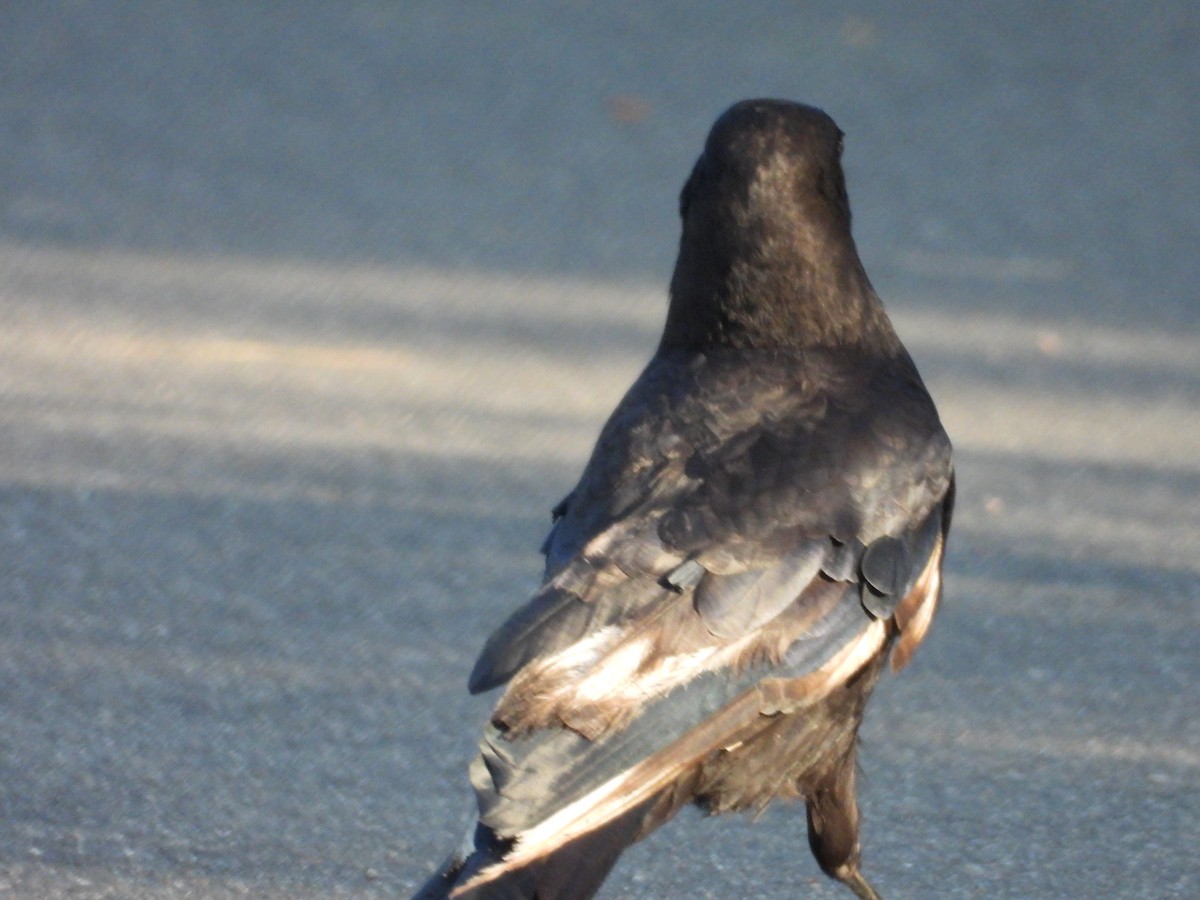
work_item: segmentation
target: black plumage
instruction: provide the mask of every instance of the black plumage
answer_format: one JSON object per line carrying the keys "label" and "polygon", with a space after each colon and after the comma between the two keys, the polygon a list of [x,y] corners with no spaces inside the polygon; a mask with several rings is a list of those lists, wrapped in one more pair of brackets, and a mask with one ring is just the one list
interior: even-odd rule
{"label": "black plumage", "polygon": [[717,120],[679,200],[683,229],[664,334],[653,359],[611,416],[576,488],[555,510],[542,589],[490,637],[469,679],[475,693],[506,684],[470,773],[481,813],[473,838],[417,895],[426,898],[579,898],[593,895],[623,849],[691,802],[713,812],[760,808],[775,797],[802,797],[807,803],[809,844],[822,869],[864,897],[877,896],[859,870],[858,815],[854,792],[855,744],[864,706],[887,658],[899,669],[923,638],[940,598],[942,557],[953,504],[951,448],[934,406],[865,274],[852,240],[838,126],[820,110],[780,100],[737,103]]}

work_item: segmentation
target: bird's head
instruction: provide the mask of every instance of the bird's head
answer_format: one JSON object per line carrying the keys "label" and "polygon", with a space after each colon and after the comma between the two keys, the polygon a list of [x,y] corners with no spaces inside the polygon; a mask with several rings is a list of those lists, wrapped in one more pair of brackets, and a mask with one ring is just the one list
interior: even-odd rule
{"label": "bird's head", "polygon": [[823,223],[829,227],[848,231],[850,215],[841,163],[843,133],[829,116],[821,110],[792,102],[772,100],[747,100],[733,106],[717,119],[679,199],[684,228],[706,233],[714,229],[730,230],[732,238],[760,239],[772,230],[790,234]]}
{"label": "bird's head", "polygon": [[857,255],[850,229],[850,211],[841,164],[842,132],[830,116],[813,107],[780,100],[747,100],[734,105],[718,118],[680,195],[682,230],[679,255],[671,286],[672,301],[663,346],[719,343],[759,348],[853,343],[865,334],[882,311]]}

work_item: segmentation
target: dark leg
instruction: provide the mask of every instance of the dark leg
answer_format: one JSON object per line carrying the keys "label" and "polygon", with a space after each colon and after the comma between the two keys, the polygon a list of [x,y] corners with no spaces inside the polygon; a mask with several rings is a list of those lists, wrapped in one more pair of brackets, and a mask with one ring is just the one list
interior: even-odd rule
{"label": "dark leg", "polygon": [[860,872],[859,817],[855,793],[855,747],[853,742],[839,765],[807,798],[809,844],[823,872],[843,883],[861,900],[881,900],[880,896]]}

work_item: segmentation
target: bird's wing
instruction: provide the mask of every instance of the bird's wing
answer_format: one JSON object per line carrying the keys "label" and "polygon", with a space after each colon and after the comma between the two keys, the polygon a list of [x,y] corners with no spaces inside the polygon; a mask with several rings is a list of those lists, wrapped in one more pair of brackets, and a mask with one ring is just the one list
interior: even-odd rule
{"label": "bird's wing", "polygon": [[547,577],[540,591],[490,638],[471,676],[472,691],[486,690],[518,676],[501,706],[515,728],[551,724],[560,709],[587,732],[581,721],[599,698],[611,706],[676,687],[694,674],[759,658],[777,660],[799,633],[808,631],[827,610],[805,599],[805,589],[819,577],[859,587],[868,571],[864,597],[880,610],[899,601],[921,572],[939,525],[930,519],[950,481],[949,446],[922,385],[906,361],[873,367],[813,353],[801,360],[766,358],[747,366],[745,358],[657,359],[634,385],[603,431],[592,459],[546,542]]}
{"label": "bird's wing", "polygon": [[835,359],[759,360],[751,367],[710,359],[653,364],[618,408],[547,543],[547,578],[542,590],[491,637],[472,676],[476,689],[509,680],[472,770],[483,826],[512,846],[482,880],[513,870],[649,802],[767,715],[809,708],[846,683],[888,647],[899,630],[906,655],[919,642],[940,594],[941,553],[949,516],[952,478],[948,444],[921,384],[903,361],[857,377]]}

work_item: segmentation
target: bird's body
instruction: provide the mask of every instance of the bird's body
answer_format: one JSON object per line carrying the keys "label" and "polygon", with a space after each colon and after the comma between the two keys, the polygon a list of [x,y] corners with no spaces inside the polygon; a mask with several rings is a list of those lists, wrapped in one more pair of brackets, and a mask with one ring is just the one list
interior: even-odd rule
{"label": "bird's body", "polygon": [[953,503],[952,452],[932,402],[863,271],[853,245],[840,163],[840,130],[819,110],[780,101],[746,101],[719,118],[680,200],[684,229],[664,337],[655,356],[612,415],[576,488],[555,511],[542,589],[490,638],[470,678],[473,692],[507,684],[471,770],[481,814],[471,846],[453,857],[418,896],[577,898],[592,896],[622,850],[693,801],[713,812],[761,808],[776,796],[805,798],[810,845],[823,869],[866,898],[875,894],[860,873],[854,780],[856,739],[864,705],[889,655],[898,669],[925,635],[941,594],[941,561]]}

